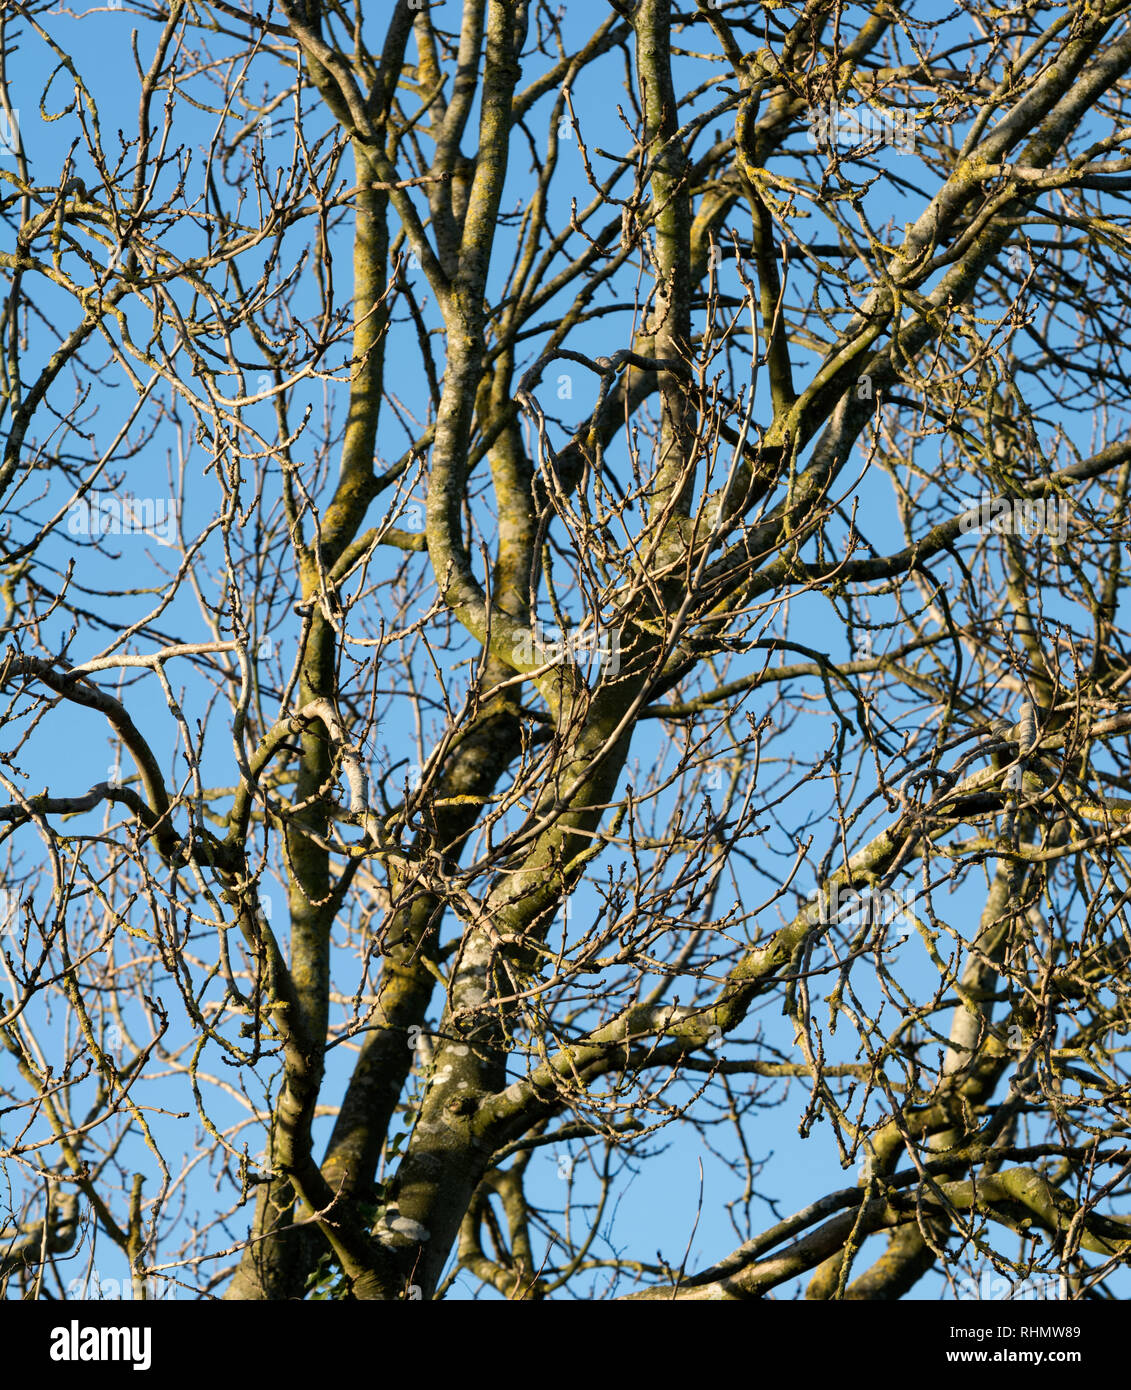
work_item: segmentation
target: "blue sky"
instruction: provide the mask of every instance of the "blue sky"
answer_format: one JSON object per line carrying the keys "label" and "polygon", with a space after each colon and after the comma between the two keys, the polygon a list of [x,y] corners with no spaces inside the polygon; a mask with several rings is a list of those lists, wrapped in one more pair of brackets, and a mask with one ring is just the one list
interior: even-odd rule
{"label": "blue sky", "polygon": [[[658,1249],[672,1266],[694,1270],[727,1253],[752,1231],[727,1220],[726,1204],[743,1202],[742,1184],[702,1137],[675,1125],[654,1135],[651,1153],[618,1188],[612,1239],[617,1250],[650,1261]],[[803,1084],[760,1081],[766,1100],[744,1135],[757,1177],[749,1208],[754,1231],[834,1189],[857,1182],[856,1164],[841,1168],[825,1124],[803,1139],[797,1129],[808,1098]],[[47,20],[51,39],[76,61],[97,100],[102,134],[136,126],[137,87],[129,36],[136,21],[128,8],[111,5],[72,16],[55,11]],[[815,887],[815,863],[834,837],[827,783],[814,782],[791,795],[792,820],[807,819],[815,843],[789,899],[754,913],[789,870],[797,849],[786,835],[769,830],[757,848],[763,873],[724,884],[715,914],[726,912],[733,897],[738,939],[771,929],[779,911],[796,911],[797,900]],[[217,490],[200,476],[204,450],[163,418],[132,456],[110,465],[124,477],[114,496],[176,500],[186,535],[198,535],[216,516]],[[110,554],[78,552],[74,583],[96,590],[107,585],[140,591],[92,604],[108,630],[126,626],[150,610],[176,553],[157,536],[132,533],[115,538]],[[46,721],[27,743],[22,762],[33,791],[44,785],[76,795],[121,767],[104,722],[91,711],[67,716],[68,738],[60,740],[58,722]],[[39,185],[56,179],[77,132],[65,73],[57,74],[45,105],[51,121],[37,114],[39,88],[52,63],[43,44],[27,36],[23,42],[24,65],[14,79],[22,139]],[[791,637],[841,658],[851,654],[843,618],[824,597],[805,595],[766,609],[763,634]],[[886,147],[877,159],[903,186],[881,179],[866,196],[871,226],[900,225],[918,210],[935,177],[917,155]],[[588,145],[618,150],[627,139],[615,116],[622,74],[613,58],[574,84],[572,101]],[[198,1121],[159,1112],[193,1113],[192,1094],[183,1076],[150,1082],[146,1094],[159,1147],[168,1147],[171,1169],[206,1141]],[[896,549],[903,541],[888,482],[862,453],[843,502],[866,519],[869,539],[880,549]],[[171,779],[179,730],[153,674],[125,671],[119,693],[152,745],[166,753]],[[532,1161],[533,1193],[552,1207],[569,1188],[575,1201],[591,1200],[597,1189],[581,1145],[543,1151]],[[390,699],[371,756],[374,770],[416,762],[430,747],[427,724],[420,744],[405,700]],[[538,393],[544,408],[571,426],[587,412],[596,384],[583,369],[567,365],[545,373]],[[110,370],[81,407],[92,415],[91,434],[104,446],[136,408],[136,393],[120,373]],[[833,723],[819,707],[825,695],[818,682],[807,682],[795,693],[801,713],[791,732],[791,753],[815,763],[829,751]],[[410,325],[401,325],[389,362],[388,390],[421,418],[428,396]],[[292,420],[309,407],[314,424],[342,409],[344,366],[340,354],[326,380],[301,383],[293,392]],[[762,999],[738,1034],[795,1056],[792,1029],[776,993]],[[185,186],[192,197],[216,118],[181,103],[174,137],[189,151]],[[634,285],[628,276],[618,286],[627,312],[596,320],[571,338],[569,347],[597,355],[622,345]],[[912,931],[891,964],[910,999],[938,980],[921,939]],[[576,140],[562,138],[561,177],[554,183],[554,218],[562,218],[572,196],[582,205],[590,196]],[[180,641],[208,640],[197,599],[186,588],[156,624]],[[280,602],[257,617],[256,636],[268,636],[282,671],[295,648],[298,623]],[[968,938],[983,904],[976,883],[968,880],[955,894],[936,897],[935,907]],[[1074,446],[1087,450],[1088,440],[1076,422],[1046,414],[1043,444],[1059,466]],[[226,785],[233,781],[231,749],[222,716],[205,748],[205,784]],[[518,141],[502,206],[521,204],[531,191],[531,160]],[[219,601],[222,556],[215,535],[200,551],[201,590],[206,599]],[[121,1146],[122,1169],[147,1173],[147,1198],[159,1184],[154,1162],[139,1138],[130,1137]],[[201,1163],[184,1184],[185,1215],[211,1204],[214,1173]],[[625,780],[641,775],[664,751],[658,733],[645,730],[634,748]],[[385,411],[377,453],[386,464],[396,460],[412,437]],[[247,1109],[219,1084],[209,1087],[209,1113],[217,1124],[233,1124]],[[272,125],[264,156],[284,166],[292,149],[285,104]],[[38,876],[37,901],[45,901],[50,889],[33,835],[21,838],[22,871]],[[111,639],[91,623],[68,648],[72,662],[88,660]],[[352,1055],[343,1045],[332,1052],[323,1099],[336,1101]],[[202,685],[184,691],[183,707],[189,723],[207,716],[216,693]],[[580,930],[599,905],[590,883],[575,894],[569,930]],[[121,1257],[102,1238],[92,1257],[103,1278],[124,1279]],[[467,679],[459,668],[471,649],[457,639],[445,656],[452,693]],[[859,1041],[844,1030],[830,1042],[829,1062],[857,1060]],[[194,223],[170,222],[169,245],[182,254],[193,254]],[[566,13],[567,32],[584,29],[603,5],[574,3]],[[262,62],[249,74],[245,91],[254,102],[270,91],[271,71]],[[348,275],[348,225],[344,220],[330,233],[340,275]],[[60,533],[44,552],[62,570],[75,552],[71,536]],[[22,497],[37,520],[65,494],[29,501],[40,484],[29,480]],[[885,1008],[876,981],[856,975],[868,1010]],[[73,310],[60,293],[36,285],[64,323]],[[869,600],[866,617],[879,624],[893,610],[879,593]],[[313,277],[298,281],[296,305],[314,311]],[[935,1275],[919,1284],[913,1297],[940,1297],[942,1283]],[[138,40],[143,63],[153,48],[153,28],[145,25]],[[719,283],[733,292],[740,288],[730,264],[723,262]],[[790,292],[803,299],[809,282],[798,264]],[[288,242],[296,264],[304,254],[302,224]],[[761,717],[767,696],[759,691],[741,708]],[[135,308],[129,318],[135,334],[145,334],[145,313]],[[67,623],[58,619],[47,625],[54,641],[64,642]],[[492,520],[482,500],[475,515],[489,535]],[[468,1297],[476,1286],[461,1277],[452,1296]],[[768,394],[763,383],[755,396],[756,414],[762,411]],[[590,880],[600,877],[611,860],[595,860]],[[73,171],[91,181],[79,149]],[[856,1268],[865,1268],[875,1241],[866,1244]],[[260,1145],[251,1125],[246,1138],[252,1155]],[[265,432],[272,427],[265,405],[257,418]],[[814,1009],[832,981],[814,987]],[[408,508],[421,494],[413,488],[401,499]],[[424,304],[429,325],[438,324],[433,305]],[[435,8],[445,18],[457,8],[449,2]],[[344,958],[342,981],[357,983]],[[229,1233],[217,1233],[216,1249],[228,1245]],[[500,268],[509,263],[500,232]],[[551,425],[552,437],[560,444],[568,435]],[[183,1022],[174,1024],[172,1037],[185,1038]],[[47,338],[31,329],[33,349]],[[609,455],[624,470],[623,450]],[[810,146],[798,144],[797,156],[812,155]],[[548,102],[535,108],[544,125]],[[215,1059],[210,1070],[230,1081]],[[269,1067],[257,1078],[270,1089]],[[795,1290],[785,1285],[776,1295],[789,1298]],[[173,682],[188,675],[170,667]],[[572,393],[562,399],[563,374]],[[331,1120],[316,1122],[324,1137]],[[77,1274],[89,1251],[73,1262]],[[769,1104],[787,1090],[784,1105]],[[232,198],[240,189],[233,170]],[[243,541],[254,550],[250,529]],[[246,385],[257,390],[254,371]],[[230,396],[243,388],[232,380]]]}

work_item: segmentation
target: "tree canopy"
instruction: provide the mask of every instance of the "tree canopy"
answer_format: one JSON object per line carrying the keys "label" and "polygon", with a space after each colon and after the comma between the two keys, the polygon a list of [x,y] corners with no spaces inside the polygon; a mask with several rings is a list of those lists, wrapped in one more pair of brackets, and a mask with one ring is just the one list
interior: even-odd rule
{"label": "tree canopy", "polygon": [[[1131,793],[1127,556],[1131,215],[1131,6],[1124,0],[845,4],[838,0],[439,0],[132,3],[74,15],[34,0],[0,8],[2,343],[0,869],[0,1278],[9,1298],[81,1297],[114,1249],[136,1297],[899,1299],[917,1288],[957,1297],[987,1269],[1076,1298],[1111,1296],[1131,1245],[1126,1135]],[[710,1239],[619,1219],[622,1201],[673,1145]]]}

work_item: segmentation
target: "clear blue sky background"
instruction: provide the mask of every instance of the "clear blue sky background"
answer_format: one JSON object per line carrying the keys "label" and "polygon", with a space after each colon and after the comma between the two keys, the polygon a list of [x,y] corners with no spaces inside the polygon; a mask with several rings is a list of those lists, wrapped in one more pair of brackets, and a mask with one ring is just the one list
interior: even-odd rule
{"label": "clear blue sky background", "polygon": [[[669,1263],[695,1270],[730,1251],[748,1232],[731,1228],[724,1206],[742,1194],[735,1176],[693,1131],[672,1127],[657,1135],[654,1154],[622,1189],[615,1213],[616,1248],[649,1261],[660,1251]],[[768,1103],[789,1086],[784,1105],[763,1109],[745,1131],[749,1150],[766,1165],[760,1181],[769,1200],[752,1204],[755,1230],[836,1188],[856,1183],[857,1170],[841,1168],[825,1124],[803,1140],[796,1127],[809,1096],[800,1083],[760,1082]],[[137,91],[129,34],[136,21],[127,8],[101,6],[74,17],[58,12],[48,20],[51,37],[77,64],[99,103],[103,134],[136,128]],[[60,742],[57,722],[47,721],[23,762],[32,785],[75,794],[105,777],[115,758],[106,727],[95,715],[68,715],[69,740]],[[38,94],[51,61],[42,43],[28,35],[22,42],[20,66],[14,81],[23,142],[39,185],[56,177],[76,132],[72,115],[48,123],[38,115]],[[616,149],[628,138],[616,125],[615,103],[623,99],[614,59],[575,83],[573,102],[588,140]],[[94,588],[105,582],[146,586],[161,582],[153,567],[173,556],[145,536],[122,536],[118,562],[82,555],[77,580]],[[790,635],[841,658],[849,655],[843,624],[824,599],[804,598],[767,617],[767,634]],[[596,1191],[581,1149],[574,1146],[572,1170],[561,1151],[544,1151],[534,1160],[535,1192],[550,1205],[565,1191],[567,1169],[581,1197]],[[123,698],[157,748],[170,748],[174,727],[151,675],[124,682]],[[877,545],[897,546],[902,542],[887,483],[869,474],[851,489]],[[138,496],[167,496],[169,434],[164,430],[128,468],[128,489]],[[133,407],[129,384],[110,375],[88,404],[98,411],[96,434],[104,443]],[[215,120],[181,103],[176,139],[196,151],[186,188],[190,199]],[[794,1056],[791,1024],[780,1015],[780,998],[770,995],[739,1032],[746,1039],[762,1028],[767,1039]],[[937,976],[914,932],[897,957],[901,981],[911,997],[932,987]],[[884,182],[867,195],[871,225],[905,221],[923,200],[909,189],[901,198]],[[414,351],[389,355],[388,390],[423,410],[424,391]],[[382,730],[381,746],[372,750],[377,767],[403,758],[413,737],[405,705]],[[973,885],[935,905],[969,937],[983,901]],[[793,751],[816,759],[828,748],[829,721],[803,717],[797,724]],[[189,1123],[153,1117],[154,1132],[175,1169],[178,1151],[194,1144]],[[568,346],[601,354],[626,342],[614,319],[600,321]],[[161,624],[184,641],[207,638],[187,598],[174,605]],[[523,201],[532,186],[526,147],[517,139],[504,208]],[[588,195],[577,147],[566,142],[561,159],[575,161],[575,188],[562,178],[554,184],[560,215],[572,192],[582,202]],[[566,16],[567,34],[585,31],[607,8],[600,0],[572,0]],[[218,737],[212,739],[204,780],[231,781],[231,747]],[[759,851],[770,872],[785,875],[794,846],[771,833]],[[916,157],[887,150],[879,158],[892,172],[935,186]],[[387,463],[409,442],[386,411],[377,449]],[[213,495],[198,483],[186,503],[188,530],[211,516]],[[337,1100],[351,1055],[335,1052],[323,1100]],[[172,1110],[192,1110],[186,1086],[180,1081],[150,1099]],[[211,1177],[200,1170],[189,1183],[189,1209],[210,1204]],[[747,912],[767,896],[765,883],[749,882],[733,896]],[[573,374],[576,419],[586,411],[591,382],[579,368]],[[115,1251],[94,1261],[103,1278],[126,1280],[121,1258]],[[71,97],[70,83],[62,72],[55,79],[47,109],[60,110]],[[134,618],[153,602],[151,598],[125,599],[107,619]],[[856,1060],[857,1039],[841,1031],[829,1060]],[[232,1122],[240,1112],[236,1103],[216,1092],[210,1102],[214,1116]],[[303,402],[322,410],[324,389],[316,385],[296,391],[295,419]],[[596,903],[590,889],[575,895],[574,918],[583,922]],[[942,1297],[944,1282],[934,1275],[917,1286],[913,1297]],[[283,659],[293,650],[294,630],[284,625],[274,633]],[[283,160],[290,147],[285,119],[269,145]],[[828,812],[820,787],[810,791],[809,811],[816,819]],[[341,231],[335,240],[339,276],[347,272],[348,246]],[[144,62],[151,54],[156,31],[147,24],[139,42]],[[831,831],[827,820],[818,823],[814,852],[823,851]],[[654,751],[644,736],[632,755],[646,767]],[[454,3],[435,7],[448,27],[456,27]],[[204,695],[189,694],[185,711],[203,714]],[[540,396],[549,403],[557,372],[544,376]],[[856,1268],[861,1271],[882,1242],[866,1244]],[[62,323],[71,322],[75,310],[56,296]],[[340,410],[345,388],[331,384],[327,394]],[[35,844],[25,839],[25,869],[34,868]],[[261,100],[262,67],[250,84],[250,96]],[[796,885],[802,892],[815,886],[812,872],[801,874]],[[150,1173],[153,1163],[137,1145],[137,1166]],[[80,661],[95,653],[76,644],[71,657]],[[60,566],[71,552],[65,537],[57,549]],[[471,1282],[457,1283],[454,1297],[470,1294]],[[768,930],[776,912],[770,908],[758,922]],[[832,984],[818,981],[814,1004]],[[879,600],[872,608],[873,621],[885,616]],[[755,699],[747,706],[757,718],[764,709]],[[79,154],[75,172],[90,179]],[[789,1298],[796,1291],[786,1285],[776,1295]],[[568,407],[552,402],[569,421]]]}

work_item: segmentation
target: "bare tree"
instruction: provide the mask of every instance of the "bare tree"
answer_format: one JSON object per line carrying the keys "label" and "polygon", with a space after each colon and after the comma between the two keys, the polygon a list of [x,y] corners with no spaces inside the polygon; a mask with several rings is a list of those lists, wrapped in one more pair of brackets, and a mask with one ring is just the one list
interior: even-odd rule
{"label": "bare tree", "polygon": [[[1103,1297],[1130,1248],[1126,1128],[1131,799],[1126,611],[1131,8],[1122,0],[1029,0],[998,10],[716,0],[577,3],[283,0],[267,17],[225,0],[74,15],[11,1],[0,7],[4,217],[3,711],[0,1277],[11,1298],[83,1297],[110,1243],[141,1297],[432,1299],[446,1296],[899,1299],[931,1270],[958,1293],[983,1271]],[[700,1199],[729,1215],[735,1249],[711,1265],[626,1240],[614,1217],[632,1174],[672,1138],[727,1165]],[[796,1177],[763,1156],[799,1125],[811,1192],[793,1216],[777,1205]],[[109,70],[80,38],[97,27],[119,46]]]}

